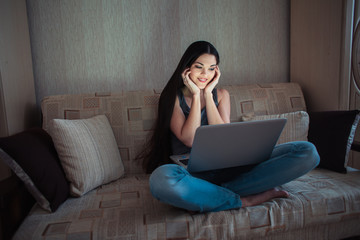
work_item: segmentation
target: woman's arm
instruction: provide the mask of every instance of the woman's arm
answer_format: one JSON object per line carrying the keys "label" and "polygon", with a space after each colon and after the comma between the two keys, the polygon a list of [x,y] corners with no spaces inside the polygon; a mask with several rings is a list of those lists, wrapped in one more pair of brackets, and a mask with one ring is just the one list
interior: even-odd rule
{"label": "woman's arm", "polygon": [[214,78],[211,83],[209,83],[204,92],[204,97],[205,99],[207,116],[209,125],[218,124],[229,123],[230,121],[230,97],[228,91],[224,89],[219,89],[217,90],[218,98],[218,104],[219,102],[218,108],[213,100],[213,96],[212,92],[216,85],[218,84],[221,73],[218,67],[215,69],[216,73],[216,74]]}
{"label": "woman's arm", "polygon": [[189,89],[192,96],[192,100],[189,114],[187,119],[186,119],[182,110],[180,106],[179,99],[176,97],[174,108],[170,124],[171,131],[175,134],[175,136],[187,146],[192,147],[196,129],[201,125],[201,108],[200,89],[189,79],[190,69],[186,69],[182,74],[182,76],[185,86]]}
{"label": "woman's arm", "polygon": [[175,104],[171,120],[170,125],[171,130],[179,140],[185,144],[186,146],[191,147],[194,139],[196,129],[201,125],[201,114],[200,95],[194,95],[192,101],[189,115],[187,119],[186,119],[182,110],[180,106],[178,98],[176,98]]}
{"label": "woman's arm", "polygon": [[228,91],[224,89],[218,89],[217,91],[219,104],[217,108],[216,105],[213,99],[213,97],[212,93],[208,94],[205,96],[207,117],[209,126],[210,125],[228,123],[230,123],[230,97]]}

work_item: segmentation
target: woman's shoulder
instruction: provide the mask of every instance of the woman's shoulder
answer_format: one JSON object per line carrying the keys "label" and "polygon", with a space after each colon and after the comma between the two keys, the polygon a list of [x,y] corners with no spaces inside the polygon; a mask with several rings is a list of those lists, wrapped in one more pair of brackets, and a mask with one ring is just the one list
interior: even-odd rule
{"label": "woman's shoulder", "polygon": [[230,98],[230,96],[228,90],[220,88],[217,88],[217,92],[218,100],[221,101],[221,99],[226,98]]}

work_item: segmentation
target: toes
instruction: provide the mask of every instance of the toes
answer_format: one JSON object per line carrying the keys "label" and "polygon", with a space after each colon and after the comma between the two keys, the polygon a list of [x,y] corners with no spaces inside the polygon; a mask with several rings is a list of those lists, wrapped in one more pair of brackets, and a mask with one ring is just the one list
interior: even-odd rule
{"label": "toes", "polygon": [[274,197],[286,197],[286,198],[290,196],[290,195],[287,191],[275,189],[273,191]]}

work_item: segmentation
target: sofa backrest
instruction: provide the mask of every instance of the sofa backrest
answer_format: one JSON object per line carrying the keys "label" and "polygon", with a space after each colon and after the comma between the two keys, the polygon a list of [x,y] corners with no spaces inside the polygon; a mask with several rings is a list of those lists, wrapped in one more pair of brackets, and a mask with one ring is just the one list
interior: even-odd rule
{"label": "sofa backrest", "polygon": [[[107,116],[112,127],[125,168],[126,173],[131,174],[143,172],[141,165],[141,159],[135,159],[149,138],[157,115],[157,106],[160,95],[160,91],[152,90],[147,91],[137,91],[85,94],[63,95],[58,95],[46,97],[42,100],[41,105],[43,117],[43,128],[47,130],[51,119],[82,119],[102,114]],[[240,121],[243,115],[263,115],[278,114],[306,110],[305,101],[300,86],[295,83],[271,83],[269,84],[233,85],[231,86],[222,86],[229,91],[231,99],[231,122]]]}

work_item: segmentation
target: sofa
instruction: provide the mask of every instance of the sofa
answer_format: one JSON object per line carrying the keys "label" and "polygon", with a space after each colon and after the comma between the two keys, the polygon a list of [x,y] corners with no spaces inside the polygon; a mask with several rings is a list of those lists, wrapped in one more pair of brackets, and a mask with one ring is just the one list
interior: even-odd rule
{"label": "sofa", "polygon": [[217,212],[194,213],[161,203],[151,195],[148,183],[149,175],[144,173],[139,155],[150,136],[157,114],[157,105],[161,90],[155,90],[47,96],[41,101],[42,119],[42,128],[30,129],[18,134],[0,139],[0,157],[11,169],[33,198],[35,203],[14,234],[13,239],[191,239],[341,239],[360,236],[360,171],[349,167],[349,154],[360,147],[354,143],[354,134],[360,118],[359,111],[307,112],[304,96],[299,84],[289,82],[223,86],[229,91],[231,100],[231,121],[249,121],[271,118],[288,118],[287,124],[277,143],[301,140],[313,142],[318,149],[321,159],[320,166],[300,178],[278,187],[289,192],[289,198],[277,198],[256,206]]}

